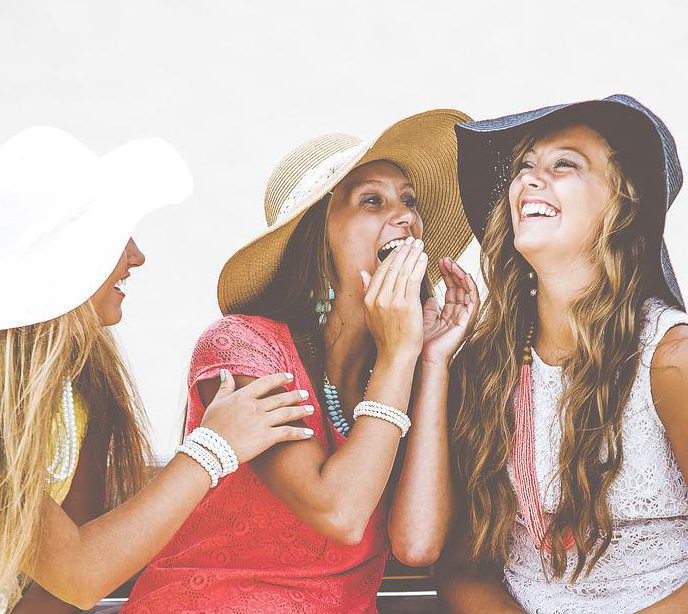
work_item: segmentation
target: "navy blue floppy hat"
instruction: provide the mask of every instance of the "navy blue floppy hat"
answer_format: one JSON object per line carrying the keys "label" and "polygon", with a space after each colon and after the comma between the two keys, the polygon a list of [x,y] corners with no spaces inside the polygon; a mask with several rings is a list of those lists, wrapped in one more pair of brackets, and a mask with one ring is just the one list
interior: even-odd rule
{"label": "navy blue floppy hat", "polygon": [[683,178],[674,139],[665,124],[648,109],[632,97],[624,95],[614,95],[603,99],[547,107],[494,119],[456,124],[458,147],[458,171],[460,191],[466,216],[477,239],[482,242],[489,213],[507,189],[512,179],[512,157],[515,146],[526,136],[544,131],[549,124],[561,125],[562,121],[589,125],[603,136],[615,151],[623,171],[632,178],[643,203],[643,228],[647,228],[650,240],[649,249],[650,265],[662,273],[668,292],[684,307],[683,299],[662,237],[666,213],[680,190]]}

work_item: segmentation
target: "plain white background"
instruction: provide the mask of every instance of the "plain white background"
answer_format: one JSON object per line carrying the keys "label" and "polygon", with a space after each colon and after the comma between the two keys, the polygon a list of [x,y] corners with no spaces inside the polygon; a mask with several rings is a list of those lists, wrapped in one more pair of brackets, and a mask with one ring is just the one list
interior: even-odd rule
{"label": "plain white background", "polygon": [[[188,163],[196,180],[195,194],[184,204],[146,217],[133,235],[147,256],[146,266],[131,275],[124,305],[125,319],[117,328],[152,421],[156,451],[168,454],[178,440],[186,392],[185,377],[191,349],[199,333],[220,314],[215,301],[216,277],[226,257],[264,228],[262,197],[267,178],[278,160],[300,143],[321,133],[339,131],[370,139],[396,119],[430,108],[453,107],[479,119],[555,104],[627,92],[661,115],[675,136],[684,164],[688,158],[686,4],[679,0],[558,2],[353,0],[349,1],[109,0],[0,0],[0,142],[29,125],[48,124],[67,129],[100,154],[139,136],[161,136],[176,146]],[[688,293],[688,252],[684,229],[688,228],[688,197],[682,193],[669,214],[666,240],[684,293]],[[460,261],[467,270],[476,272],[477,250],[473,244]]]}

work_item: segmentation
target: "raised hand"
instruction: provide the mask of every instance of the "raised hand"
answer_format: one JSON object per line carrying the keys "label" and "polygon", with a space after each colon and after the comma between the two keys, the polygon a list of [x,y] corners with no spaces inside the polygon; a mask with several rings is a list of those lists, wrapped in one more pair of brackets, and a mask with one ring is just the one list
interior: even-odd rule
{"label": "raised hand", "polygon": [[441,311],[434,296],[428,299],[423,308],[423,327],[424,339],[421,357],[424,361],[448,364],[454,354],[458,350],[477,314],[479,305],[479,298],[477,288],[470,274],[465,273],[461,267],[450,258],[446,257],[438,261],[439,268],[446,286],[445,303]]}
{"label": "raised hand", "polygon": [[291,383],[294,377],[289,374],[281,373],[260,377],[236,392],[233,376],[227,371],[222,369],[220,387],[212,402],[207,407],[201,425],[211,429],[225,438],[233,448],[240,463],[249,461],[278,442],[308,439],[313,435],[313,430],[286,425],[313,413],[313,407],[309,405],[301,405],[303,398],[299,390],[270,394]]}
{"label": "raised hand", "polygon": [[366,323],[376,343],[378,355],[393,355],[399,352],[407,352],[417,358],[423,342],[423,327],[422,308],[420,302],[420,288],[427,265],[427,256],[423,251],[423,244],[421,240],[410,237],[405,243],[396,249],[384,260],[371,277],[366,271],[361,271],[365,291],[364,306]]}

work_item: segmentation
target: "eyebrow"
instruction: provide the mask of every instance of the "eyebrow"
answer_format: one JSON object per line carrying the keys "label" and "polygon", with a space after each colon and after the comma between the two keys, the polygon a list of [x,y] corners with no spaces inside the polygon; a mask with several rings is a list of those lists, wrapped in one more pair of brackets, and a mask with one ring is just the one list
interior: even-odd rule
{"label": "eyebrow", "polygon": [[[348,189],[352,190],[359,187],[367,185],[372,185],[383,186],[387,184],[382,181],[371,179],[359,181],[349,184]],[[406,181],[402,186],[402,189],[409,187],[412,189],[414,189],[410,182]]]}
{"label": "eyebrow", "polygon": [[[591,162],[587,155],[578,149],[572,146],[563,146],[554,148],[558,151],[569,151],[577,154],[584,158],[587,163],[591,165]],[[525,153],[534,153],[532,148]]]}

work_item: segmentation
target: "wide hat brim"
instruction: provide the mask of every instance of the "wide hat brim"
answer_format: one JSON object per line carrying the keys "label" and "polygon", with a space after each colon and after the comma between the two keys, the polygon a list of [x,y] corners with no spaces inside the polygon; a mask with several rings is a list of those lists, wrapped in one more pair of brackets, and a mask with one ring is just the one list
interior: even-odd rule
{"label": "wide hat brim", "polygon": [[[308,209],[316,204],[352,170],[365,163],[377,160],[388,160],[400,166],[406,173],[416,192],[419,213],[423,221],[423,237],[428,258],[428,278],[434,286],[441,278],[437,262],[440,257],[447,256],[457,259],[471,241],[472,233],[462,207],[456,174],[456,139],[453,128],[456,123],[471,120],[464,113],[448,109],[439,109],[425,112],[403,119],[387,129],[367,147],[352,148],[353,154],[315,191],[311,191],[306,200],[248,244],[241,248],[226,261],[218,280],[218,303],[223,314],[240,312],[242,307],[256,301],[275,276],[290,237]],[[300,174],[308,169],[299,169]]]}
{"label": "wide hat brim", "polygon": [[668,291],[683,306],[682,295],[662,236],[666,214],[682,185],[682,173],[674,139],[665,124],[647,108],[631,97],[624,95],[614,95],[604,99],[552,106],[493,119],[457,123],[457,170],[465,213],[475,236],[481,243],[491,210],[509,187],[512,176],[512,156],[515,146],[526,136],[544,127],[547,122],[560,120],[566,117],[588,123],[601,133],[619,153],[622,167],[636,182],[642,197],[644,208],[642,214],[647,221],[645,227],[651,236],[651,257],[661,269]]}
{"label": "wide hat brim", "polygon": [[4,221],[0,236],[0,276],[6,288],[0,310],[0,330],[51,320],[72,310],[87,301],[113,272],[137,223],[148,214],[159,207],[182,202],[191,194],[193,182],[188,168],[173,146],[158,138],[137,139],[99,158],[70,134],[56,128],[36,127],[24,131],[0,146],[0,203]]}

